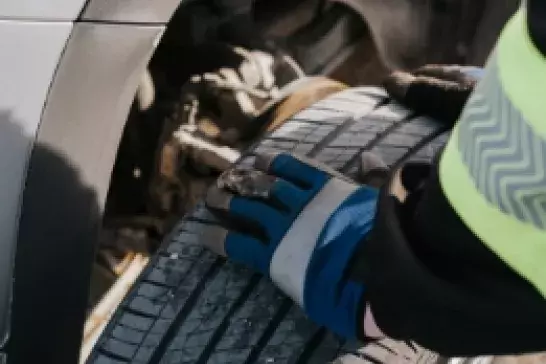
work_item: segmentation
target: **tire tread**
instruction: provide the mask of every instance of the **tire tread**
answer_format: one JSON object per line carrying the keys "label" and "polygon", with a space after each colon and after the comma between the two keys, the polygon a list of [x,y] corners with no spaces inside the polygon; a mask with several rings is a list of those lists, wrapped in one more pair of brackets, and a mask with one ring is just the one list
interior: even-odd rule
{"label": "tire tread", "polygon": [[[151,261],[112,318],[88,360],[89,364],[152,363],[279,364],[317,364],[330,362],[357,364],[373,364],[403,361],[417,363],[429,363],[434,356],[422,350],[417,352],[407,345],[388,339],[364,346],[354,343],[347,343],[309,321],[301,310],[280,292],[266,279],[234,263],[227,262],[205,249],[200,242],[201,232],[209,226],[217,223],[215,218],[201,205],[194,212],[182,220],[165,239],[157,254]],[[282,150],[312,157],[352,176],[358,172],[359,155],[366,150],[377,153],[391,166],[395,166],[410,157],[416,160],[429,160],[446,141],[446,127],[428,118],[416,115],[394,102],[379,88],[360,87],[346,90],[332,96],[297,114],[254,146],[248,154]]]}

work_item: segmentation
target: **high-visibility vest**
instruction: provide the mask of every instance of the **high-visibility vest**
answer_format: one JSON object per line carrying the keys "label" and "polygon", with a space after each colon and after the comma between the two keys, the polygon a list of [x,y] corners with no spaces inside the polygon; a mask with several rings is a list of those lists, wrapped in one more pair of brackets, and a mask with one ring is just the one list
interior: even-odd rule
{"label": "high-visibility vest", "polygon": [[451,205],[470,230],[503,261],[531,284],[546,298],[546,60],[533,43],[529,35],[525,4],[506,25],[488,62],[485,75],[470,98],[440,159],[440,179],[442,188]]}

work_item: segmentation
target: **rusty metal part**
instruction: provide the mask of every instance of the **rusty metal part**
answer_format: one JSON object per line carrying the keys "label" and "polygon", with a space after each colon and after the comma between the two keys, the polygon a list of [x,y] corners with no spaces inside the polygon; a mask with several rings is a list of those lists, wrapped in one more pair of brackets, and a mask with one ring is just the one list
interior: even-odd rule
{"label": "rusty metal part", "polygon": [[348,86],[342,83],[323,77],[316,77],[311,80],[302,87],[295,91],[289,96],[279,103],[275,109],[272,120],[269,124],[267,130],[272,131],[280,126],[291,117],[297,113],[309,107],[313,104],[325,98],[330,95],[341,91],[348,88]]}
{"label": "rusty metal part", "polygon": [[101,249],[98,254],[104,261],[104,262],[109,269],[110,271],[116,273],[117,276],[120,275],[115,272],[115,270],[115,269],[119,263],[118,259],[115,257],[111,250],[105,249]]}
{"label": "rusty metal part", "polygon": [[111,250],[105,249],[99,250],[99,254],[103,260],[107,263],[109,269],[117,276],[122,275],[128,267],[134,258],[136,252],[129,252],[125,254],[123,258],[118,259]]}
{"label": "rusty metal part", "polygon": [[180,148],[173,142],[168,142],[162,147],[161,152],[159,170],[160,175],[164,178],[168,180],[173,182],[177,180],[177,170],[179,150]]}
{"label": "rusty metal part", "polygon": [[219,139],[222,135],[222,131],[218,126],[211,118],[207,117],[203,117],[199,120],[198,125],[198,131],[203,134],[206,138],[214,140]]}
{"label": "rusty metal part", "polygon": [[128,268],[133,260],[135,256],[135,252],[130,252],[115,266],[114,267],[114,273],[115,273],[119,276],[121,276]]}
{"label": "rusty metal part", "polygon": [[241,153],[234,149],[227,146],[218,146],[190,133],[183,129],[180,129],[174,133],[175,139],[180,143],[180,147],[190,153],[195,162],[204,164],[218,171],[225,171],[240,157]]}

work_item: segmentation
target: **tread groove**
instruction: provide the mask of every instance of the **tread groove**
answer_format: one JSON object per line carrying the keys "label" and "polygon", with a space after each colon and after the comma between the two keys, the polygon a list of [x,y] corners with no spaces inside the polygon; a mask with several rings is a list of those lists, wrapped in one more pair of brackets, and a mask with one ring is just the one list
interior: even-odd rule
{"label": "tread groove", "polygon": [[291,299],[285,298],[278,310],[275,314],[260,338],[243,364],[250,364],[254,363],[273,335],[277,327],[282,321],[288,313],[291,307],[294,305]]}
{"label": "tread groove", "polygon": [[342,124],[338,126],[333,130],[323,139],[312,148],[307,154],[308,157],[314,157],[319,152],[328,144],[332,141],[356,122],[353,117],[349,117],[344,120]]}
{"label": "tread groove", "polygon": [[[175,363],[258,364],[272,363],[287,364],[323,364],[347,353],[351,364],[386,364],[393,360],[417,357],[428,352],[412,345],[397,347],[402,343],[390,340],[366,347],[359,343],[346,342],[323,328],[318,327],[307,319],[303,311],[271,285],[267,279],[217,257],[201,244],[203,231],[209,226],[217,226],[222,224],[199,204],[194,211],[179,221],[165,237],[159,249],[112,317],[87,362],[97,364],[112,361],[123,363],[130,361],[140,364]],[[243,155],[237,164],[244,166],[251,162],[251,157],[259,152],[285,151],[306,155],[343,172],[355,173],[361,153],[366,150],[377,151],[389,166],[397,166],[414,156],[428,160],[445,141],[440,135],[448,129],[404,108],[376,88],[357,88],[350,91],[344,91],[296,114],[279,128],[254,143]],[[120,345],[103,346],[110,339]],[[132,359],[128,360],[131,350],[135,350]],[[148,313],[148,300],[153,305]],[[127,327],[127,332],[116,329]],[[132,335],[133,329],[139,335]]]}
{"label": "tread groove", "polygon": [[120,355],[115,354],[105,350],[99,347],[97,350],[98,354],[105,356],[120,362],[129,363],[126,358]]}
{"label": "tread groove", "polygon": [[[146,279],[144,279],[140,281],[141,284],[144,283],[158,287],[164,288],[170,291],[173,289],[172,286],[162,283],[153,281]],[[169,256],[169,254],[163,254],[163,252],[160,252],[162,257],[168,258]]]}
{"label": "tread groove", "polygon": [[305,345],[305,347],[296,362],[296,364],[306,364],[312,356],[314,351],[319,348],[319,344],[323,341],[326,336],[326,329],[320,328],[311,338]]}
{"label": "tread groove", "polygon": [[404,163],[405,163],[407,159],[417,151],[428,144],[432,141],[437,137],[447,131],[448,129],[444,127],[437,129],[433,131],[428,135],[422,139],[412,147],[393,165],[392,169],[395,169],[399,167]]}
{"label": "tread groove", "polygon": [[203,352],[195,364],[205,364],[213,353],[216,346],[221,339],[223,334],[225,333],[231,323],[230,320],[237,311],[246,301],[247,298],[249,297],[253,290],[258,284],[261,278],[258,274],[254,274],[250,280],[249,284],[243,290],[240,295],[230,308],[226,315],[210,339],[208,344],[204,348]]}
{"label": "tread groove", "polygon": [[356,116],[357,115],[352,115],[349,117],[340,125],[328,134],[307,153],[307,156],[312,158],[318,154],[323,148],[329,144],[345,131],[353,125],[357,123],[357,119],[360,119],[364,117],[380,107],[389,100],[381,100],[375,104],[373,108],[369,109],[366,113]]}
{"label": "tread groove", "polygon": [[415,113],[411,113],[404,118],[394,123],[382,132],[377,134],[366,146],[359,148],[355,155],[340,168],[340,172],[347,172],[355,164],[362,153],[366,151],[370,150],[377,145],[391,133],[395,130],[399,128],[403,125],[411,121],[411,119],[415,117]]}
{"label": "tread groove", "polygon": [[[312,148],[307,155],[309,157],[315,157],[322,149],[333,141],[346,130],[350,128],[353,125],[357,123],[357,119],[360,119],[371,113],[372,111],[376,110],[382,106],[388,104],[389,100],[387,99],[381,99],[375,104],[373,108],[369,109],[366,113],[357,115],[352,115],[340,125],[333,130],[323,139]],[[319,108],[313,108],[316,109],[321,109]]]}
{"label": "tread groove", "polygon": [[152,314],[143,313],[143,312],[136,310],[127,305],[125,305],[123,309],[124,311],[124,312],[137,316],[144,318],[151,319],[156,319],[156,316]]}
{"label": "tread groove", "polygon": [[217,259],[200,281],[195,289],[188,298],[182,309],[175,318],[168,328],[164,336],[159,344],[155,349],[149,361],[151,363],[159,363],[169,344],[172,338],[176,336],[177,330],[187,316],[188,316],[199,297],[204,290],[207,282],[217,274],[224,262],[223,260]]}

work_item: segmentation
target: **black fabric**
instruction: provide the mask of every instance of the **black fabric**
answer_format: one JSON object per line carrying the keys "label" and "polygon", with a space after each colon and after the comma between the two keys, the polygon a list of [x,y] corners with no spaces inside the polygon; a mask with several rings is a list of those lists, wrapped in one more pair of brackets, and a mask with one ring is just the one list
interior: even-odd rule
{"label": "black fabric", "polygon": [[220,14],[224,16],[233,16],[241,14],[248,14],[252,13],[253,3],[254,5],[254,0],[210,0],[212,7]]}
{"label": "black fabric", "polygon": [[527,0],[527,17],[528,27],[531,39],[535,45],[544,56],[546,56],[546,1],[542,0]]}
{"label": "black fabric", "polygon": [[226,43],[240,46],[251,49],[268,50],[268,41],[264,38],[262,36],[254,21],[254,19],[251,13],[240,13],[224,19],[222,23],[218,28],[217,34],[218,40]]}
{"label": "black fabric", "polygon": [[184,6],[182,11],[178,11],[175,15],[176,24],[182,24],[182,26],[178,26],[178,31],[173,33],[177,36],[172,42],[180,43],[180,37],[188,38],[192,44],[199,45],[209,43],[220,42],[252,49],[259,49],[268,50],[272,47],[270,47],[267,40],[262,37],[260,29],[257,26],[254,17],[254,0],[210,0],[206,1],[194,0]]}
{"label": "black fabric", "polygon": [[507,266],[472,234],[452,209],[442,193],[437,169],[435,165],[423,189],[418,189],[408,200],[409,204],[403,205],[384,188],[380,198],[376,224],[369,240],[362,248],[358,256],[362,269],[354,271],[368,287],[367,294],[378,326],[388,335],[394,338],[414,341],[445,356],[470,356],[486,354],[511,354],[546,350],[546,301],[524,280]]}

